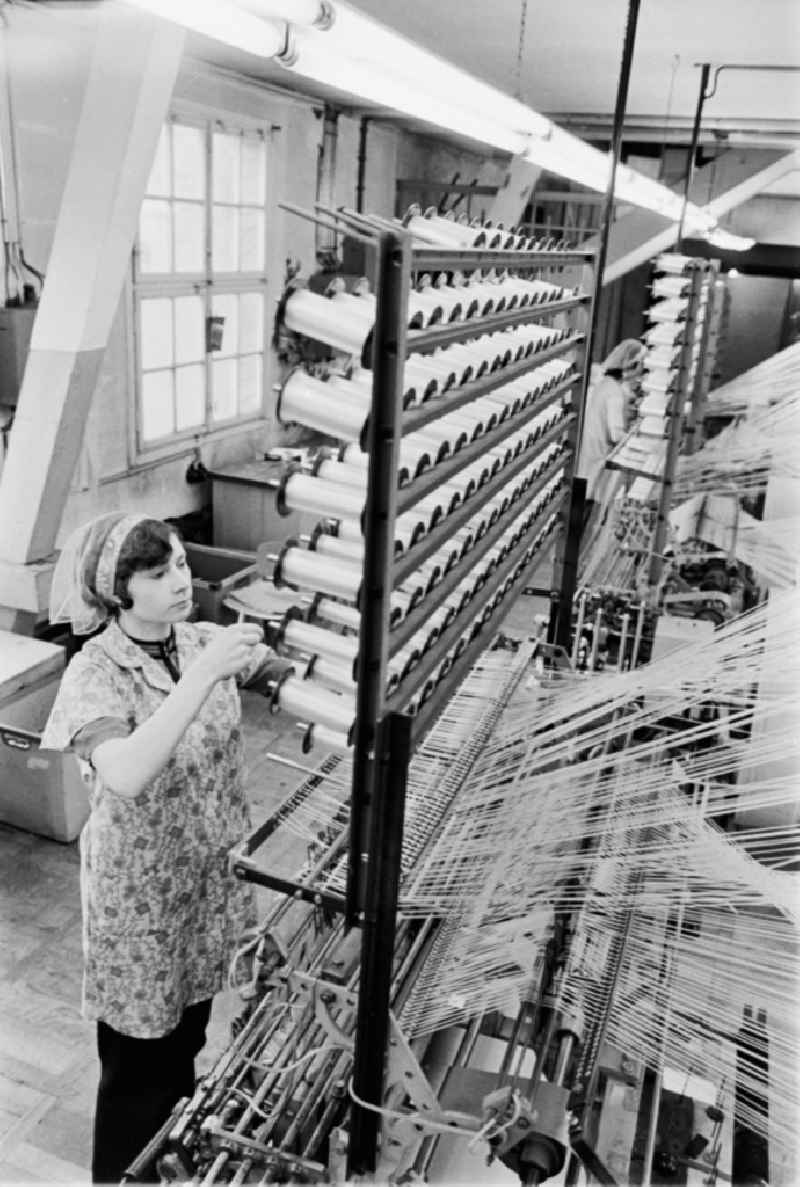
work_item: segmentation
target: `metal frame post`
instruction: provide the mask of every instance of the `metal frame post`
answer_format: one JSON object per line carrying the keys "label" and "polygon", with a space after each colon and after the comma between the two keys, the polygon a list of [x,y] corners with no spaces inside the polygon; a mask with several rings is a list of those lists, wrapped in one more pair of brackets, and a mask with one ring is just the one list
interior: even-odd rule
{"label": "metal frame post", "polygon": [[376,285],[377,301],[372,346],[373,391],[367,441],[369,461],[364,522],[364,558],[357,677],[356,724],[354,739],[349,858],[346,894],[346,921],[349,927],[359,922],[364,902],[364,878],[368,857],[364,842],[370,834],[370,814],[377,791],[375,752],[378,725],[384,709],[388,655],[389,613],[392,584],[399,444],[402,436],[402,385],[406,350],[404,330],[411,274],[411,252],[407,235],[385,232],[379,235]]}
{"label": "metal frame post", "polygon": [[[411,718],[400,714],[389,714],[379,724],[376,791],[369,838],[371,859],[366,878],[358,1006],[352,1083],[354,1096],[376,1107],[381,1108],[386,1054],[389,1031],[389,1016],[398,895],[400,879],[407,770],[411,752]],[[375,1172],[380,1116],[374,1109],[365,1108],[354,1101],[351,1112],[350,1141],[348,1156],[348,1176]]]}
{"label": "metal frame post", "polygon": [[701,78],[687,163],[687,169],[684,187],[683,202],[680,219],[677,230],[677,242],[679,246],[682,239],[691,186],[694,179],[695,163],[703,110],[705,100],[710,96],[706,93],[711,63],[701,63]]}
{"label": "metal frame post", "polygon": [[[625,116],[640,4],[640,0],[629,0],[627,18],[616,98],[610,153],[609,174],[603,210],[602,226],[595,266],[594,292],[585,347],[585,361],[583,383],[580,394],[574,441],[573,471],[579,457],[585,406],[591,371],[593,346],[599,319],[599,307],[610,231],[613,220],[616,173],[620,158]],[[559,614],[560,622],[569,621],[574,585],[570,588],[570,575],[567,556],[570,550],[578,551],[579,537],[577,542],[567,539],[560,564],[561,571],[553,582],[554,592],[563,606]],[[567,530],[571,531],[576,520],[582,528],[582,513],[579,521],[574,513],[572,505],[577,493],[573,484],[570,494],[570,506],[567,516]]]}
{"label": "metal frame post", "polygon": [[690,392],[689,388],[698,303],[704,275],[700,269],[694,269],[686,325],[686,337],[682,348],[679,368],[680,380],[672,398],[669,435],[665,456],[664,467],[648,572],[648,583],[652,590],[658,586],[663,568],[663,555],[666,542],[668,518],[671,506],[674,475],[680,450],[684,419],[685,404]]}
{"label": "metal frame post", "polygon": [[[764,1009],[754,1010],[752,1006],[744,1005],[741,1027],[736,1034],[736,1075],[734,1099],[734,1119],[731,1175],[733,1182],[766,1181],[770,1176],[769,1145],[767,1138],[753,1131],[745,1118],[754,1111],[769,1119],[769,1047],[766,1023],[767,1017]],[[747,1080],[759,1082],[762,1089],[748,1085]]]}
{"label": "metal frame post", "polygon": [[568,516],[565,528],[566,535],[562,563],[561,584],[559,594],[551,602],[548,630],[548,643],[560,646],[569,653],[572,607],[577,582],[580,545],[584,524],[586,480],[576,476],[572,483],[568,505]]}

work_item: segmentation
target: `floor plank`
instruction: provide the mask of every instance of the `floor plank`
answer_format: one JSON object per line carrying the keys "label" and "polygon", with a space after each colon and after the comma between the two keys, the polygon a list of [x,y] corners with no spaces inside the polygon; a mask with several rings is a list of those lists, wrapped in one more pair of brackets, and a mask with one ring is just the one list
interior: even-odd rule
{"label": "floor plank", "polygon": [[30,1132],[37,1127],[50,1111],[56,1102],[56,1098],[38,1091],[27,1085],[11,1081],[4,1077],[0,1079],[0,1160],[21,1141],[27,1138]]}
{"label": "floor plank", "polygon": [[25,1175],[25,1181],[36,1181],[54,1185],[83,1184],[91,1182],[90,1172],[87,1166],[82,1166],[43,1150],[39,1147],[23,1141],[17,1144],[7,1161],[12,1177],[10,1181],[14,1181],[13,1175],[22,1172],[20,1179]]}

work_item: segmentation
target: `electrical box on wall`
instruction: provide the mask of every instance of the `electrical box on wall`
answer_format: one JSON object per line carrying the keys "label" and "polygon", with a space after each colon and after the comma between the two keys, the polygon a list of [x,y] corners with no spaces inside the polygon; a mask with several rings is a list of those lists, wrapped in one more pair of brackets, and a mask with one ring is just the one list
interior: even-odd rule
{"label": "electrical box on wall", "polygon": [[34,306],[11,306],[0,308],[0,405],[16,406],[24,372],[36,310]]}

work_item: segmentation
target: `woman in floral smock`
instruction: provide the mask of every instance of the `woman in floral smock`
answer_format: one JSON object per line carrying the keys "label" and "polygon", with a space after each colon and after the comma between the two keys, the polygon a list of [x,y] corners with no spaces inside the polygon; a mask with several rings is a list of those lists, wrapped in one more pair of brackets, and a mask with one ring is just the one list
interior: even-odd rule
{"label": "woman in floral smock", "polygon": [[288,666],[263,644],[260,627],[246,623],[228,627],[185,622],[191,608],[191,578],[181,541],[167,525],[138,516],[108,515],[80,529],[66,545],[54,574],[51,619],[72,622],[77,633],[86,633],[107,620],[106,628],[89,640],[68,666],[41,742],[46,747],[76,750],[90,782],[91,813],[81,837],[85,1016],[97,1021],[101,1071],[94,1128],[93,1182],[115,1182],[167,1118],[178,1098],[194,1091],[194,1057],[203,1046],[212,997],[222,987],[241,932],[255,921],[248,888],[228,873],[227,854],[249,829],[249,813],[243,790],[239,684],[258,685],[280,676]]}

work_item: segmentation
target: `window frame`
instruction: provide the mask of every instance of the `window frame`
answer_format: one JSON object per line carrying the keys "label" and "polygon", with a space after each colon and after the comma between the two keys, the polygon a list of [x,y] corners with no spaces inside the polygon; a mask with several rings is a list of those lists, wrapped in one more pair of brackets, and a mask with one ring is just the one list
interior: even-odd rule
{"label": "window frame", "polygon": [[[141,272],[138,227],[130,259],[129,284],[130,367],[133,410],[129,426],[129,456],[134,467],[186,454],[196,443],[223,439],[269,424],[268,397],[271,387],[273,365],[270,328],[271,289],[270,256],[272,245],[270,220],[275,217],[268,187],[274,167],[271,133],[274,127],[269,122],[237,115],[182,110],[175,108],[164,123],[199,128],[204,134],[205,192],[204,198],[205,222],[203,250],[205,265],[203,272]],[[143,439],[141,308],[143,300],[198,295],[203,299],[203,331],[212,312],[215,295],[238,295],[255,292],[261,296],[263,310],[262,349],[256,353],[260,359],[260,398],[258,410],[217,421],[213,421],[213,364],[219,353],[205,351],[200,360],[205,368],[205,401],[204,422],[149,441]],[[248,272],[212,272],[213,196],[213,136],[219,132],[243,136],[257,134],[264,147],[264,200],[261,208],[264,216],[263,259],[261,268]],[[253,203],[240,203],[245,209]]]}

